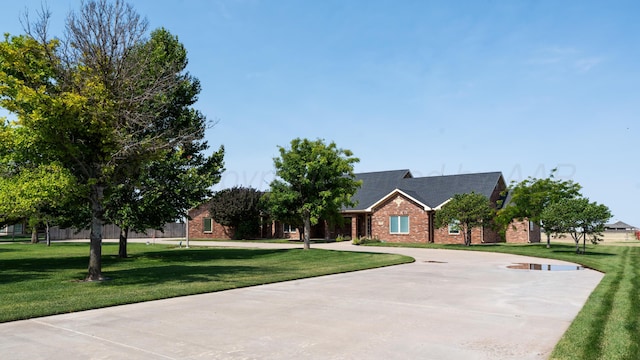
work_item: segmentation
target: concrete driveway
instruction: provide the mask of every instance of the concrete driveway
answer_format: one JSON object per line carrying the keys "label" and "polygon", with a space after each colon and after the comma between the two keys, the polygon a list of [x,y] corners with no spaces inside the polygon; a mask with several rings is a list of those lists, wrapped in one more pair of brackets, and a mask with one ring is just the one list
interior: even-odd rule
{"label": "concrete driveway", "polygon": [[0,355],[5,359],[341,359],[546,359],[603,275],[591,270],[553,272],[507,269],[508,265],[519,262],[562,264],[562,262],[500,254],[426,249],[366,248],[341,243],[314,246],[335,249],[401,253],[415,257],[416,263],[384,268],[150,302],[0,324]]}

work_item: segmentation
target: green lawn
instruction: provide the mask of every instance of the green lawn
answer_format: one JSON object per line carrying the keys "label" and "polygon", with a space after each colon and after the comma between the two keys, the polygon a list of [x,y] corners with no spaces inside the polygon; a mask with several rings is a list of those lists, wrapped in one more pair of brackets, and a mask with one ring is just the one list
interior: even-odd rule
{"label": "green lawn", "polygon": [[8,235],[2,235],[4,236],[0,236],[0,243],[9,242],[27,242],[27,243],[31,242],[31,235],[14,235],[16,236]]}
{"label": "green lawn", "polygon": [[114,243],[103,243],[103,274],[111,279],[103,282],[83,282],[88,264],[89,245],[85,243],[55,243],[50,247],[40,244],[13,244],[0,245],[0,322],[4,322],[35,317],[172,297],[217,291],[275,282],[412,262],[413,258],[396,255],[342,252],[317,249],[306,251],[300,249],[280,250],[268,250],[194,247],[180,249],[164,245],[129,244],[129,259],[117,259],[118,245]]}
{"label": "green lawn", "polygon": [[575,254],[574,244],[564,243],[553,243],[551,249],[547,249],[545,244],[517,245],[508,244],[488,245],[474,245],[469,248],[461,245],[444,245],[424,244],[403,245],[384,243],[380,244],[369,244],[375,246],[404,246],[498,252],[562,260],[574,262],[605,273],[604,278],[590,296],[587,302],[551,354],[551,359],[578,359],[582,360],[597,359],[623,359],[636,360],[640,358],[640,246],[631,246],[587,245],[587,253],[583,255]]}

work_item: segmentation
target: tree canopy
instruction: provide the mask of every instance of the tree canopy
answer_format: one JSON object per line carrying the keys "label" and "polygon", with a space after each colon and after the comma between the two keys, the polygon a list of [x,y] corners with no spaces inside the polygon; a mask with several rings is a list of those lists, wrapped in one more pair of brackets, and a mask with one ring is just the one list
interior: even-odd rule
{"label": "tree canopy", "polygon": [[[28,26],[26,35],[6,37],[0,45],[0,105],[17,116],[17,121],[4,127],[10,132],[20,132],[23,142],[15,142],[10,154],[3,161],[33,167],[55,163],[67,171],[83,191],[90,214],[91,235],[88,280],[102,280],[101,259],[102,229],[110,195],[132,178],[137,181],[148,164],[161,161],[174,151],[181,152],[191,148],[203,150],[201,141],[208,124],[204,116],[192,107],[200,90],[199,82],[185,71],[187,64],[186,51],[177,38],[164,29],[158,29],[148,38],[148,23],[129,5],[121,1],[94,0],[83,3],[79,11],[70,13],[66,22],[66,33],[59,39],[49,39],[46,27],[51,13],[43,12],[39,21]],[[218,154],[211,159],[222,159]]]}
{"label": "tree canopy", "polygon": [[542,227],[547,233],[547,246],[549,247],[550,235],[546,225],[541,219],[542,213],[546,207],[563,199],[574,198],[580,196],[580,185],[570,180],[561,180],[554,177],[556,169],[553,169],[548,178],[540,179],[530,177],[514,185],[507,190],[510,194],[510,201],[497,212],[496,221],[504,230],[514,219],[521,220],[526,219]]}
{"label": "tree canopy", "polygon": [[472,192],[464,194],[455,194],[441,209],[436,212],[435,219],[435,226],[439,228],[451,225],[457,226],[464,236],[464,243],[467,247],[471,245],[471,240],[472,229],[479,226],[487,225],[494,215],[494,210],[491,206],[489,199],[485,196],[478,193]]}
{"label": "tree canopy", "polygon": [[290,148],[279,147],[280,156],[274,159],[277,179],[270,184],[269,204],[270,214],[277,220],[303,224],[304,228],[304,249],[310,249],[309,241],[311,226],[316,224],[324,217],[335,217],[342,207],[355,205],[351,199],[361,184],[355,179],[353,164],[359,161],[350,150],[338,148],[334,142],[327,144],[320,139],[314,141],[297,138],[291,141]]}
{"label": "tree canopy", "polygon": [[608,207],[602,204],[591,202],[586,197],[562,199],[549,205],[541,214],[541,219],[550,233],[562,235],[568,233],[572,238],[576,245],[576,253],[580,253],[579,244],[580,240],[583,239],[583,253],[586,249],[586,241],[588,237],[594,244],[599,241],[605,225],[612,215]]}
{"label": "tree canopy", "polygon": [[216,192],[211,199],[210,213],[212,218],[218,223],[224,226],[231,227],[233,231],[233,237],[237,239],[244,239],[258,236],[262,204],[261,200],[263,193],[256,189],[248,187],[234,187]]}

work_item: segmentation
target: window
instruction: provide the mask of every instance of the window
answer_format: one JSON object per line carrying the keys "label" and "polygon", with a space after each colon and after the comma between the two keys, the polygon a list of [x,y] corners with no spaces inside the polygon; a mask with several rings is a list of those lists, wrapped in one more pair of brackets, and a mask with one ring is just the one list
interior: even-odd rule
{"label": "window", "polygon": [[453,220],[448,226],[448,233],[452,235],[456,235],[460,233],[460,225],[459,227],[460,222],[457,220]]}
{"label": "window", "polygon": [[210,218],[204,218],[203,221],[203,232],[206,233],[212,233],[212,219]]}
{"label": "window", "polygon": [[283,224],[284,232],[285,233],[293,233],[297,232],[297,231],[296,227],[295,227],[290,224]]}
{"label": "window", "polygon": [[390,216],[390,233],[393,234],[408,234],[409,232],[409,216]]}

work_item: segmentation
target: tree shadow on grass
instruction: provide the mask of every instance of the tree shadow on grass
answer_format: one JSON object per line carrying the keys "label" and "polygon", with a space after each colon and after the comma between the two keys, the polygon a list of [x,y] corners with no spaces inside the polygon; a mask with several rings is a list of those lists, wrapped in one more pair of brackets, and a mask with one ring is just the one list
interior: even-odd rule
{"label": "tree shadow on grass", "polygon": [[248,276],[264,274],[268,270],[262,267],[250,266],[227,265],[221,266],[199,265],[176,265],[168,265],[148,266],[139,268],[108,271],[104,274],[111,280],[103,283],[106,286],[150,285],[160,285],[169,282],[192,283],[200,282],[223,281],[232,279],[231,275],[240,276]]}
{"label": "tree shadow on grass", "polygon": [[129,258],[134,259],[139,258],[154,259],[164,261],[177,262],[200,261],[223,260],[247,260],[274,254],[280,254],[298,250],[296,249],[248,249],[226,248],[194,248],[189,249],[170,251],[165,250],[157,252],[153,251],[134,254]]}
{"label": "tree shadow on grass", "polygon": [[41,278],[55,272],[68,271],[86,271],[88,260],[88,256],[76,256],[72,257],[48,258],[27,258],[0,260],[0,267],[1,271],[0,280],[0,285]]}
{"label": "tree shadow on grass", "polygon": [[578,256],[595,257],[603,257],[618,256],[618,254],[612,253],[600,252],[587,250],[585,253],[576,253],[575,248],[571,249],[553,249],[552,247],[551,252],[554,253],[559,254],[574,255]]}
{"label": "tree shadow on grass", "polygon": [[[219,260],[249,260],[274,254],[280,254],[293,250],[287,249],[240,249],[218,248],[199,248],[179,250],[166,249],[135,252],[127,259],[118,258],[117,255],[104,255],[105,246],[103,245],[102,265],[105,276],[115,279],[129,278],[134,283],[158,283],[175,280],[178,275],[185,281],[196,281],[218,275],[232,273],[250,273],[254,267],[230,265],[221,266],[209,265],[188,265],[191,263],[208,262]],[[0,285],[43,278],[53,273],[66,272],[86,273],[88,262],[88,256],[70,256],[36,257],[26,252],[25,257],[10,259],[0,259]],[[140,261],[139,268],[109,270],[108,267],[117,267],[128,262],[134,262],[133,267],[136,261]],[[159,266],[145,264],[144,260],[158,261],[163,264]]]}

